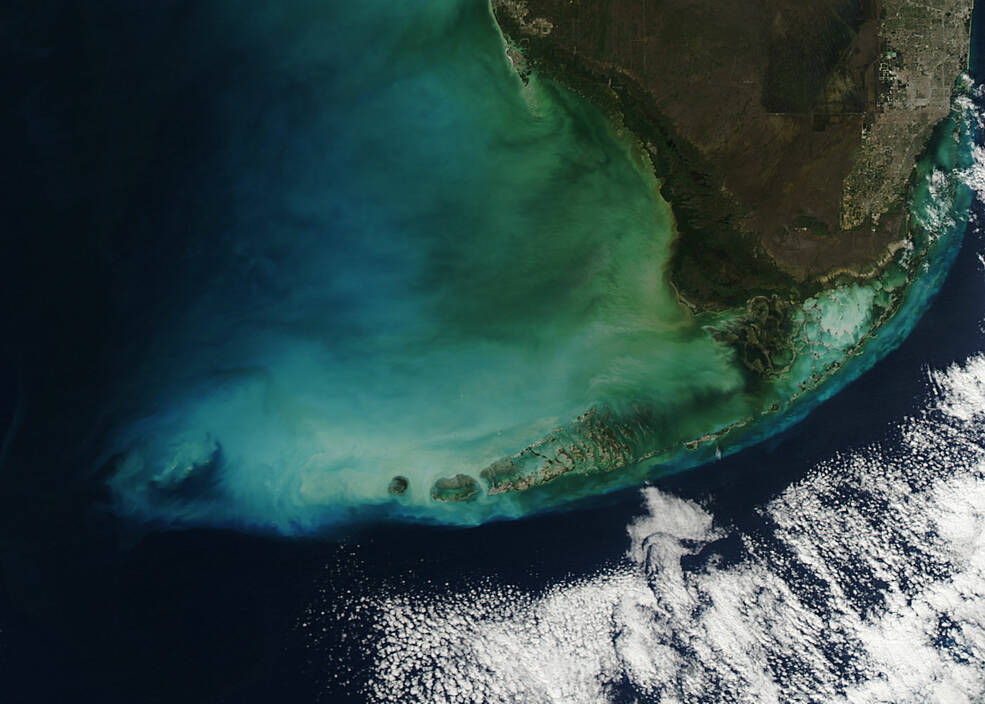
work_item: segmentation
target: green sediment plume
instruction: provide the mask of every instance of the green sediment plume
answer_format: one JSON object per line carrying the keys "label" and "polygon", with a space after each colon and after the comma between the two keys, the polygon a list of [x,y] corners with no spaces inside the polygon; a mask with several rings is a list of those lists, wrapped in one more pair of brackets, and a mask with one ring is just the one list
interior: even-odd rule
{"label": "green sediment plume", "polygon": [[[974,108],[959,96],[953,114],[939,129],[924,158],[915,169],[905,243],[876,275],[863,279],[843,276],[816,294],[799,303],[760,296],[751,299],[744,310],[708,316],[716,340],[736,351],[736,360],[759,379],[744,388],[756,412],[718,425],[689,440],[684,438],[686,423],[674,426],[661,417],[661,407],[645,405],[628,411],[593,410],[515,455],[498,460],[481,472],[491,494],[527,491],[569,475],[613,473],[608,485],[630,483],[657,469],[676,471],[708,460],[711,445],[719,457],[723,446],[732,452],[773,431],[781,429],[870,366],[903,337],[919,317],[945,274],[964,230],[971,194],[960,178],[960,169],[969,167],[973,144]],[[726,405],[714,399],[715,411],[724,412]],[[714,413],[701,414],[702,423],[714,420]],[[600,480],[585,483],[597,492]]]}
{"label": "green sediment plume", "polygon": [[[694,464],[773,432],[795,400],[801,405],[898,307],[920,253],[899,251],[896,264],[872,281],[839,281],[806,301],[764,297],[727,311],[696,317],[679,302],[667,276],[676,226],[653,169],[634,140],[597,108],[545,78],[515,73],[485,3],[444,0],[392,11],[392,3],[312,4],[304,11],[238,15],[231,30],[271,52],[270,73],[228,97],[230,167],[246,196],[233,217],[236,252],[217,256],[201,296],[159,340],[145,366],[145,413],[121,429],[108,453],[122,456],[112,483],[122,511],[181,524],[232,522],[296,533],[334,523],[381,518],[466,524],[522,514]],[[265,106],[246,132],[237,107],[249,99]],[[351,51],[310,38],[336,32],[344,25]]]}

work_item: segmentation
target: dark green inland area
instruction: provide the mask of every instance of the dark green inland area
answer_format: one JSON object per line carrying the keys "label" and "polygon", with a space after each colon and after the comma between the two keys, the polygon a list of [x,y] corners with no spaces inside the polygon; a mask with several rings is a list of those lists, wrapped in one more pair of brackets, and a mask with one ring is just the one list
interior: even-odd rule
{"label": "dark green inland area", "polygon": [[654,174],[661,182],[660,193],[673,209],[678,236],[674,242],[670,268],[672,282],[684,302],[699,309],[726,308],[743,305],[750,296],[793,292],[795,296],[808,295],[816,286],[800,285],[771,261],[753,235],[742,230],[737,221],[738,206],[722,189],[721,177],[715,175],[713,165],[686,139],[679,134],[670,120],[661,112],[643,85],[629,74],[576,59],[567,45],[546,38],[525,36],[513,18],[507,13],[497,12],[497,20],[507,36],[522,36],[523,57],[536,67],[539,74],[557,81],[607,112],[614,123],[623,125],[638,138],[651,163]]}

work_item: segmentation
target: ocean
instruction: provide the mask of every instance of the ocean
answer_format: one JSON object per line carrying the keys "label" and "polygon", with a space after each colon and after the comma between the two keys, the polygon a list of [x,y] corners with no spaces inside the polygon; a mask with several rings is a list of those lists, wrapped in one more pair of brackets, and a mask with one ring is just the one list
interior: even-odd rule
{"label": "ocean", "polygon": [[[299,2],[272,9],[255,4],[22,4],[4,11],[14,109],[4,118],[14,169],[4,176],[11,207],[3,298],[11,302],[4,346],[0,654],[4,701],[200,702],[335,701],[659,701],[661,696],[766,700],[813,690],[825,701],[845,696],[920,700],[927,681],[945,682],[971,696],[982,688],[975,555],[982,515],[957,499],[981,492],[975,400],[985,307],[979,203],[945,282],[904,342],[796,424],[706,466],[533,513],[423,516],[423,492],[406,505],[376,499],[393,473],[427,484],[462,446],[480,463],[523,445],[591,400],[617,401],[635,387],[667,389],[675,355],[689,349],[691,372],[728,391],[736,381],[655,282],[672,225],[627,142],[612,134],[603,115],[549,84],[522,86],[506,61],[483,2],[435,2],[406,5]],[[138,444],[145,457],[215,440],[232,470],[176,492],[148,493],[141,468],[120,472],[120,461]],[[896,620],[896,641],[938,644],[923,661],[941,665],[922,679],[894,680],[882,633]],[[655,341],[671,350],[666,367],[609,369],[599,390],[599,358],[633,359]],[[942,627],[928,636],[927,615],[905,608],[934,590]],[[412,438],[437,426],[449,440],[419,449]],[[386,438],[400,450],[373,456],[368,470],[357,463]],[[304,466],[319,443],[342,449]],[[406,419],[424,396],[436,411]],[[327,472],[353,481],[327,485],[316,480]],[[758,636],[739,644],[715,629]],[[949,509],[972,529],[954,534]],[[654,319],[636,318],[651,293]],[[584,260],[605,262],[602,273],[579,269]],[[687,410],[693,388],[672,388]],[[448,352],[435,358],[427,351],[437,338]],[[932,549],[948,556],[940,565],[923,558]],[[914,450],[918,436],[943,449]]]}

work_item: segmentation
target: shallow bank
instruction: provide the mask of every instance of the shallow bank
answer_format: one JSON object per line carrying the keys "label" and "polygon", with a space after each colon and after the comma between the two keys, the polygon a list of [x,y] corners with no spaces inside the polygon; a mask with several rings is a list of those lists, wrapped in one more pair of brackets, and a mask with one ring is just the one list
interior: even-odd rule
{"label": "shallow bank", "polygon": [[[173,316],[160,325],[118,403],[120,421],[106,449],[117,507],[125,516],[177,525],[228,524],[293,533],[376,519],[469,524],[538,511],[710,460],[776,432],[873,363],[923,310],[961,233],[962,193],[956,175],[966,142],[941,152],[953,161],[922,174],[935,189],[915,211],[931,235],[866,286],[844,278],[808,296],[695,315],[680,303],[667,276],[675,221],[654,174],[629,136],[595,107],[537,73],[516,74],[486,5],[447,0],[394,15],[387,4],[279,15],[269,31],[270,17],[239,15],[237,31],[263,49],[251,80],[216,93],[228,144],[203,169],[202,187],[215,196],[215,184],[231,184],[225,235],[189,255],[195,291],[165,301]],[[353,53],[309,39],[341,23],[352,29]],[[907,286],[905,270],[931,263],[929,275]],[[773,354],[777,336],[789,336],[788,355]],[[742,340],[746,354],[738,358],[727,334]],[[270,85],[293,88],[270,102]],[[240,115],[257,109],[256,122],[246,126]]]}

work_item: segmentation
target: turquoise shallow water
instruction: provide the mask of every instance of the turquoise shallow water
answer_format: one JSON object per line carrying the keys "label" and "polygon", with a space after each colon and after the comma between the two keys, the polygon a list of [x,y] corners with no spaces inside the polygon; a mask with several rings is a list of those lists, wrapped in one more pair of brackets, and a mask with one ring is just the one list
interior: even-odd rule
{"label": "turquoise shallow water", "polygon": [[[6,171],[5,318],[0,386],[2,557],[0,596],[0,657],[4,702],[333,701],[402,700],[442,664],[436,686],[479,690],[524,691],[541,682],[543,698],[595,701],[599,682],[612,683],[608,696],[624,702],[652,695],[652,658],[622,657],[666,625],[677,643],[716,645],[691,628],[710,614],[709,593],[727,610],[745,585],[753,586],[740,611],[757,617],[718,634],[768,633],[755,641],[780,657],[738,652],[746,670],[680,652],[681,670],[657,679],[719,701],[772,671],[779,691],[835,691],[846,664],[881,652],[866,635],[911,633],[922,663],[976,679],[975,663],[964,662],[960,633],[968,599],[946,600],[949,554],[965,555],[976,508],[958,460],[978,450],[936,410],[941,401],[973,400],[985,302],[978,227],[970,227],[951,275],[911,335],[908,330],[946,270],[956,240],[941,239],[928,272],[911,290],[913,304],[881,338],[886,350],[907,334],[899,349],[849,387],[840,386],[877,358],[871,347],[788,415],[765,418],[741,442],[771,439],[737,455],[654,482],[660,492],[631,490],[564,504],[563,497],[610,489],[617,473],[550,485],[514,512],[555,504],[554,512],[457,531],[402,523],[345,530],[341,540],[272,539],[231,530],[156,530],[203,523],[294,533],[352,518],[480,521],[498,507],[489,501],[432,514],[390,501],[312,502],[298,493],[291,451],[321,449],[301,423],[288,432],[292,399],[327,398],[327,363],[339,339],[375,338],[360,322],[400,308],[384,274],[412,274],[400,256],[369,258],[370,234],[396,243],[391,207],[404,186],[421,196],[426,180],[459,197],[432,163],[403,178],[380,172],[394,193],[365,193],[371,173],[358,154],[375,138],[374,159],[392,171],[390,136],[406,123],[422,134],[440,109],[418,124],[407,115],[361,110],[362,127],[344,117],[393,82],[383,65],[398,54],[385,49],[424,5],[312,3],[305,9],[292,0],[257,15],[259,3],[118,2],[5,4],[10,98],[5,113],[13,156]],[[607,575],[624,574],[628,527],[652,544],[693,552],[680,566],[628,590]],[[217,469],[167,485],[170,463],[202,457],[221,446]],[[642,506],[658,493],[692,507],[698,533],[664,528],[681,514]],[[676,621],[622,605],[635,594],[663,604],[677,593],[690,600]],[[907,614],[914,588],[944,607]],[[783,619],[782,606],[801,603],[821,620]],[[943,522],[958,531],[951,547],[926,526]],[[118,461],[140,454],[145,471],[125,476]],[[913,456],[913,419],[932,435]],[[585,649],[543,648],[544,642],[596,645],[585,667]],[[122,519],[105,515],[108,478]],[[811,417],[779,436],[777,427],[809,409]],[[182,452],[172,444],[181,432],[200,437]],[[755,604],[780,605],[780,612],[763,621]],[[818,657],[786,657],[795,641]],[[798,627],[833,621],[818,637]],[[291,372],[290,356],[310,359],[307,369]],[[408,246],[425,235],[404,224]],[[374,65],[379,82],[368,81],[359,67]],[[844,308],[860,316],[861,291]],[[356,350],[343,361],[368,369]],[[451,18],[438,32],[444,38],[459,24]],[[480,178],[465,163],[458,180]],[[96,456],[123,452],[104,466]],[[364,409],[384,401],[366,394]],[[860,684],[851,666],[846,687]],[[921,691],[941,691],[939,678]],[[821,395],[837,395],[811,411]]]}
{"label": "turquoise shallow water", "polygon": [[[668,448],[757,413],[775,399],[750,395],[732,357],[676,302],[664,271],[674,233],[672,217],[645,165],[600,112],[553,84],[534,79],[525,87],[511,69],[487,5],[478,0],[443,0],[402,5],[296,3],[263,11],[217,6],[205,12],[226,34],[208,50],[237,71],[189,78],[207,82],[215,128],[207,161],[189,166],[189,188],[197,189],[205,210],[219,202],[220,215],[174,214],[190,228],[203,230],[202,245],[187,251],[186,280],[160,304],[163,322],[138,356],[139,370],[118,401],[120,422],[106,455],[118,458],[112,484],[120,510],[136,517],[180,523],[232,523],[292,532],[374,517],[465,523],[524,513],[645,477],[657,462],[667,471],[693,465],[714,456],[711,444],[694,453],[667,451],[616,476],[567,480],[515,497],[481,497],[467,504],[437,504],[427,494],[435,478],[480,470],[502,456],[517,452],[595,404],[626,411],[642,404],[656,409],[660,428],[641,451]],[[724,446],[730,452],[779,430],[853,377],[899,341],[925,307],[963,230],[956,223],[934,248],[932,274],[912,289],[902,314],[832,382],[784,414],[770,416]],[[845,311],[865,317],[854,294],[816,303],[830,334],[845,327]],[[391,476],[408,476],[411,489],[398,500],[385,493]],[[838,355],[859,340],[846,335]],[[774,398],[785,401],[794,391],[779,389]],[[192,45],[215,39],[187,35]]]}

